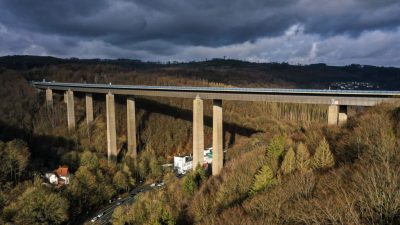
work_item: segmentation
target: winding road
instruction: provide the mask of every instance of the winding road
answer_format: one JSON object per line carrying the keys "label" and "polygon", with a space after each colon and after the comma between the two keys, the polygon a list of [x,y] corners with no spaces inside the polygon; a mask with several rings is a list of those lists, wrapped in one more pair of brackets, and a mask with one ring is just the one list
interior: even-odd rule
{"label": "winding road", "polygon": [[[107,224],[111,224],[112,215],[114,211],[118,206],[123,205],[128,205],[133,203],[138,193],[150,191],[155,189],[158,187],[152,187],[149,185],[144,185],[136,188],[131,191],[127,197],[115,201],[110,205],[98,211],[91,216],[86,222],[86,224],[99,224],[103,225]],[[91,221],[94,217],[98,217],[96,221],[92,222]],[[100,218],[97,216],[101,214]]]}

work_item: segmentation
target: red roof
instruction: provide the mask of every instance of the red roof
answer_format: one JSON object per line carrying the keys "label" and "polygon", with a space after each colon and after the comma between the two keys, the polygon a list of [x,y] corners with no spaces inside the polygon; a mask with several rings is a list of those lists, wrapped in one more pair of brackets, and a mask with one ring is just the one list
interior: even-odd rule
{"label": "red roof", "polygon": [[64,166],[60,166],[56,171],[57,175],[60,176],[66,177],[68,174],[68,167]]}

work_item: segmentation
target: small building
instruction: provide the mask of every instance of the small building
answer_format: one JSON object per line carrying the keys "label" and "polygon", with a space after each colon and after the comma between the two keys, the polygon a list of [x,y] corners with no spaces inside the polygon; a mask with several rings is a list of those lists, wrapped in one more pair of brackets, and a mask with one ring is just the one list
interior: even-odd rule
{"label": "small building", "polygon": [[64,184],[69,184],[69,178],[68,167],[64,166],[60,166],[56,171],[56,173],[58,177],[59,181],[57,182]]}
{"label": "small building", "polygon": [[58,186],[68,185],[70,181],[70,177],[68,171],[68,167],[64,166],[60,166],[57,170],[53,171],[54,172],[45,173],[45,177],[51,185],[52,184]]}
{"label": "small building", "polygon": [[174,156],[174,171],[178,174],[186,174],[187,171],[192,170],[193,166],[193,158],[190,156],[181,156],[183,157],[178,156]]}
{"label": "small building", "polygon": [[[174,170],[177,174],[186,174],[186,172],[192,170],[193,168],[193,158],[190,156],[174,156],[174,162],[173,166]],[[204,158],[203,165],[204,168],[208,168],[209,165],[212,164],[212,147],[205,149],[203,154]]]}

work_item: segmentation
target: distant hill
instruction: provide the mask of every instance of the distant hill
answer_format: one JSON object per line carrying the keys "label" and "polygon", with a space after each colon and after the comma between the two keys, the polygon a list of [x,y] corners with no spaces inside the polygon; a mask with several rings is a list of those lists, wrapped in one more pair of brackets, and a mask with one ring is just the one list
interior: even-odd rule
{"label": "distant hill", "polygon": [[400,68],[390,67],[381,67],[366,65],[331,66],[324,64],[298,65],[291,65],[287,63],[258,63],[236,60],[214,59],[205,61],[181,63],[177,62],[160,63],[158,62],[146,62],[138,60],[124,59],[83,59],[73,58],[65,59],[47,56],[24,56],[8,56],[0,57],[0,68],[15,70],[27,70],[57,65],[71,64],[78,65],[114,65],[120,67],[125,70],[141,70],[162,71],[168,73],[174,73],[174,75],[204,79],[214,82],[220,82],[235,85],[258,84],[262,86],[267,83],[287,83],[300,88],[329,88],[334,82],[367,82],[373,84],[375,89],[396,90],[400,90]]}

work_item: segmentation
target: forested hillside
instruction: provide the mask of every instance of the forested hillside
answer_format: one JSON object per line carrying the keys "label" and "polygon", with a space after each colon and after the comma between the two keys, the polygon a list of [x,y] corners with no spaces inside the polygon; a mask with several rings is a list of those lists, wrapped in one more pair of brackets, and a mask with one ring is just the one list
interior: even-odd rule
{"label": "forested hillside", "polygon": [[[94,109],[95,119],[92,125],[86,126],[84,97],[77,95],[75,101],[77,128],[75,132],[67,132],[66,109],[61,93],[56,94],[53,109],[46,108],[44,94],[31,87],[27,81],[41,79],[71,82],[159,85],[326,88],[334,81],[365,81],[377,83],[383,90],[400,88],[400,70],[396,68],[383,68],[364,66],[333,67],[324,65],[294,66],[286,64],[259,64],[230,60],[214,60],[202,62],[161,64],[127,60],[83,60],[17,56],[0,58],[0,160],[0,223],[31,224],[81,224],[94,211],[107,204],[110,199],[126,192],[140,184],[162,179],[167,183],[164,189],[139,195],[135,203],[128,207],[119,207],[113,214],[113,224],[400,224],[400,182],[399,173],[400,103],[375,107],[364,110],[354,109],[347,124],[342,128],[326,126],[326,106],[269,103],[261,102],[223,102],[225,163],[221,176],[212,177],[200,169],[179,179],[168,169],[162,169],[161,164],[170,163],[175,154],[190,154],[192,147],[192,99],[140,98],[136,100],[139,157],[135,161],[126,156],[126,109],[124,96],[117,97],[116,113],[117,123],[117,143],[120,151],[117,165],[107,163],[106,152],[105,95],[94,95]],[[44,171],[56,169],[60,165],[67,165],[73,175],[69,185],[59,188],[43,185],[40,176]],[[212,138],[212,114],[211,101],[205,101],[205,147],[211,146]]]}

